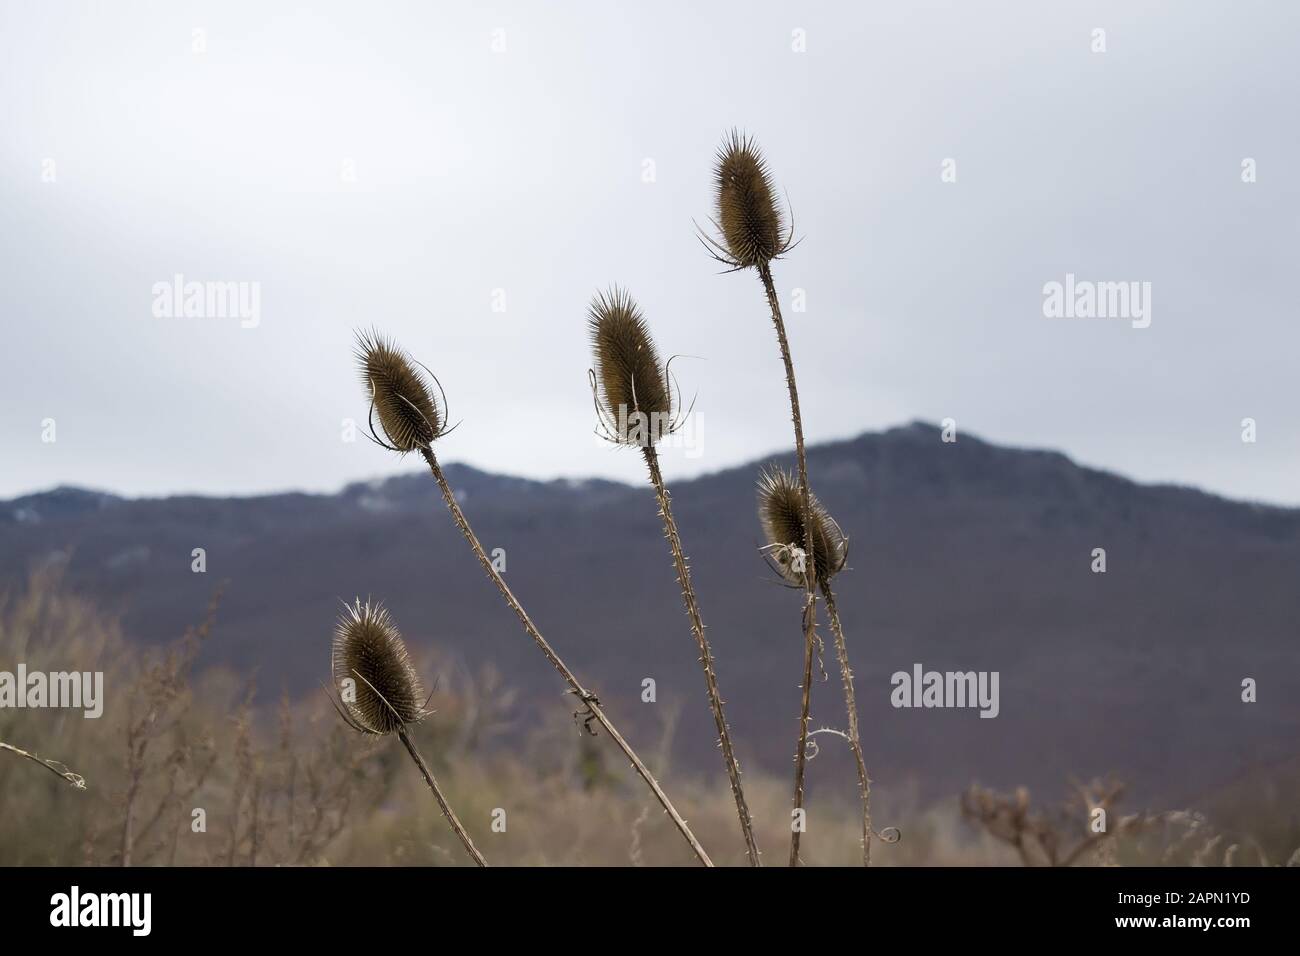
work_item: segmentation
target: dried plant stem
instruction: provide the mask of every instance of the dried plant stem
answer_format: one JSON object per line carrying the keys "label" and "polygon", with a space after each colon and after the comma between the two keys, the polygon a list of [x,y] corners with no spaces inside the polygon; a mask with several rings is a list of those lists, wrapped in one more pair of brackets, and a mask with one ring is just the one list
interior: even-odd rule
{"label": "dried plant stem", "polygon": [[26,759],[30,760],[55,774],[79,790],[86,790],[86,783],[82,776],[72,771],[59,761],[44,758],[11,745],[0,740],[0,750],[6,750]]}
{"label": "dried plant stem", "polygon": [[[792,816],[792,830],[789,866],[794,867],[799,866],[799,846],[803,823],[797,828],[793,826],[793,813],[803,808],[805,770],[807,755],[808,729],[809,725],[814,652],[816,639],[809,628],[805,627],[805,646],[803,672],[801,684],[802,691],[800,727],[797,749],[795,756],[795,789]],[[805,622],[814,613],[811,604],[805,604]]]}
{"label": "dried plant stem", "polygon": [[657,452],[652,444],[642,448],[657,498],[666,536],[670,544],[678,581],[691,625],[700,653],[700,660],[704,670],[708,695],[736,806],[751,866],[762,866],[754,837],[751,818],[740,781],[740,771],[735,756],[717,682],[712,653],[705,632],[688,566],[670,504],[670,498],[659,467]]}
{"label": "dried plant stem", "polygon": [[835,644],[845,697],[848,728],[848,741],[856,762],[863,815],[862,832],[863,865],[869,867],[872,831],[870,813],[870,782],[860,741],[858,716],[852,671],[849,664],[845,640],[832,589],[827,584],[821,587]]}
{"label": "dried plant stem", "polygon": [[649,770],[608,718],[595,695],[586,690],[543,637],[488,557],[461,510],[432,450],[425,446],[421,452],[438,484],[454,522],[471,547],[479,561],[525,629],[547,659],[566,681],[577,698],[617,745],[652,792],[700,861],[707,866],[714,866],[710,858]]}
{"label": "dried plant stem", "polygon": [[488,867],[487,861],[475,845],[449,804],[424,760],[405,730],[398,730],[398,736],[416,764],[439,805],[451,828],[479,867]]}
{"label": "dried plant stem", "polygon": [[[811,495],[807,473],[806,454],[795,373],[783,318],[768,262],[762,261],[757,268],[766,294],[782,355],[790,401],[803,515],[806,592],[803,621],[805,644],[805,658],[802,708],[798,741],[795,757],[795,779],[794,810],[802,809],[804,796],[804,779],[810,706],[812,659],[815,644],[816,608],[816,575],[812,529]],[[797,866],[801,830],[792,827],[790,866]]]}

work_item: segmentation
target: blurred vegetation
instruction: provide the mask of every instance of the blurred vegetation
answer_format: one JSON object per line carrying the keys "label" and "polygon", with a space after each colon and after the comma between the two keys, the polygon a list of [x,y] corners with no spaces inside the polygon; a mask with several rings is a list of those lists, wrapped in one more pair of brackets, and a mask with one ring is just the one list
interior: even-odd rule
{"label": "blurred vegetation", "polygon": [[[142,648],[125,639],[115,620],[63,586],[58,566],[35,573],[26,585],[0,598],[0,670],[104,671],[105,708],[98,720],[74,710],[0,709],[0,740],[65,764],[87,780],[82,792],[27,760],[0,751],[0,865],[464,865],[469,862],[407,758],[393,740],[361,737],[345,728],[322,693],[303,700],[261,700],[251,680],[216,668],[192,673],[207,641],[220,640],[219,596],[190,630],[166,648]],[[437,677],[432,716],[414,734],[476,843],[494,865],[693,865],[689,849],[604,739],[588,736],[577,723],[568,734],[522,727],[515,696],[492,669],[471,675],[433,657],[416,655],[422,674]],[[876,791],[876,818],[901,827],[903,840],[872,853],[878,865],[1099,864],[1273,865],[1300,862],[1300,764],[1270,770],[1265,781],[1244,778],[1211,795],[1198,811],[1150,812],[1114,807],[1122,797],[1115,786],[1076,787],[1069,802],[1053,810],[1035,810],[1024,790],[1005,796],[977,788],[943,803],[920,807],[905,791]],[[717,864],[745,864],[726,781],[676,776],[670,762],[676,714],[667,705],[658,743],[641,751]],[[855,791],[847,779],[840,798],[811,799],[803,855],[809,865],[854,865],[860,859]],[[788,842],[789,780],[751,772],[744,777],[759,844],[771,862],[783,861]],[[1100,841],[1087,830],[1089,792],[1107,800],[1112,836]],[[505,810],[505,833],[492,830],[496,810]],[[205,830],[196,830],[196,810],[203,810]],[[511,747],[492,746],[509,735]]]}

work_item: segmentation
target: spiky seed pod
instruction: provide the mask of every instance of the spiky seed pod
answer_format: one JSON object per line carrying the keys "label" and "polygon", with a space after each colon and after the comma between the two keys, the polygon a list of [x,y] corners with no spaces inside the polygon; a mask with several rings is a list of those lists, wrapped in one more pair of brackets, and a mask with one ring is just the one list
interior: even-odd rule
{"label": "spiky seed pod", "polygon": [[753,139],[733,129],[718,151],[715,172],[717,223],[725,247],[737,266],[748,267],[767,262],[785,252],[789,244],[783,213],[777,204],[776,193],[767,164]]}
{"label": "spiky seed pod", "polygon": [[[793,584],[804,584],[803,572],[795,570],[793,549],[804,550],[806,541],[799,481],[789,472],[774,465],[761,470],[758,482],[758,512],[768,552],[785,578]],[[814,565],[818,583],[824,586],[843,568],[847,558],[847,539],[814,494],[810,499],[813,529]]]}
{"label": "spiky seed pod", "polygon": [[661,362],[640,309],[626,290],[615,287],[595,295],[589,308],[589,330],[595,362],[595,382],[598,387],[597,401],[606,429],[617,442],[651,446],[672,429],[673,406],[667,371]]}
{"label": "spiky seed pod", "polygon": [[[405,725],[419,722],[425,715],[421,684],[401,635],[385,607],[358,599],[339,618],[332,646],[332,677],[346,712],[356,728],[365,732],[384,735],[396,732]],[[351,678],[352,686],[342,683]]]}
{"label": "spiky seed pod", "polygon": [[360,332],[357,337],[356,355],[363,383],[372,398],[373,412],[378,418],[383,434],[394,449],[404,453],[428,446],[441,432],[441,412],[424,375],[403,349],[375,332]]}

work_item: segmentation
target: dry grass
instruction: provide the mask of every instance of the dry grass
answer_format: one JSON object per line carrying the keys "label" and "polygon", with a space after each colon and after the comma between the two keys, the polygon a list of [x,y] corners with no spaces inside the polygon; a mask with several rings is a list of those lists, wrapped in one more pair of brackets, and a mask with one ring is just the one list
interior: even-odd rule
{"label": "dry grass", "polygon": [[[134,784],[131,862],[143,865],[467,865],[469,861],[403,753],[377,738],[361,739],[344,728],[322,693],[300,700],[260,701],[249,684],[211,668],[197,677],[185,671],[147,750],[148,768]],[[412,648],[422,674],[438,675],[431,716],[419,729],[420,745],[475,842],[499,865],[693,865],[697,860],[653,798],[629,776],[617,754],[577,729],[532,729],[493,670],[473,674]],[[115,622],[60,585],[57,573],[43,572],[0,605],[0,658],[54,670],[69,658],[105,669],[107,703],[103,718],[27,710],[0,710],[0,735],[57,755],[86,776],[87,790],[78,791],[24,760],[0,760],[0,865],[120,864],[125,811],[134,778],[124,757],[130,724],[123,688],[148,696],[161,693],[148,675],[187,641],[152,655],[125,642]],[[1157,825],[1114,839],[1113,860],[1125,864],[1283,865],[1300,844],[1298,776],[1276,773],[1269,788],[1242,782],[1240,796],[1220,795],[1215,813],[1159,813]],[[907,838],[872,860],[883,865],[1018,865],[1016,850],[962,819],[956,798],[924,806],[901,789],[876,788],[878,810],[903,828]],[[648,762],[674,788],[678,805],[706,846],[736,846],[718,865],[744,865],[747,856],[734,840],[735,808],[729,791],[676,772],[670,762],[673,726],[671,706]],[[815,791],[807,804],[810,826],[801,854],[808,865],[860,864],[860,811],[850,793]],[[788,781],[753,770],[746,775],[746,792],[758,842],[778,845],[788,835]],[[206,810],[207,833],[193,832],[192,810]],[[492,832],[492,810],[506,810],[506,832]],[[205,641],[221,641],[220,618]],[[1075,865],[1104,862],[1087,853]],[[147,712],[149,700],[140,699],[135,714]]]}

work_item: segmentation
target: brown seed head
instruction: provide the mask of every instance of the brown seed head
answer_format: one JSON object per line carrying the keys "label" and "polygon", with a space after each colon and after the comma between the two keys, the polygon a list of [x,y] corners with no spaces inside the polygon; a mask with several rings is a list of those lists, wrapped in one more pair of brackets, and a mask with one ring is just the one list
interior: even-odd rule
{"label": "brown seed head", "polygon": [[652,445],[672,429],[672,398],[666,370],[661,362],[640,309],[625,290],[615,287],[595,296],[589,308],[589,330],[595,363],[594,380],[598,386],[597,402],[607,430],[620,443]]}
{"label": "brown seed head", "polygon": [[378,417],[380,428],[392,447],[404,453],[430,445],[441,433],[441,413],[425,376],[405,352],[391,341],[372,331],[358,333],[356,353],[363,383],[372,400],[372,414]]}
{"label": "brown seed head", "polygon": [[419,722],[425,715],[421,684],[401,635],[384,607],[357,599],[340,617],[332,644],[332,677],[346,713],[356,728],[368,733],[389,734],[399,730],[405,725]]}
{"label": "brown seed head", "polygon": [[789,246],[790,238],[785,229],[784,217],[777,203],[774,185],[765,160],[752,138],[733,129],[718,151],[715,172],[717,199],[717,223],[724,247],[737,267],[755,266],[781,255]]}
{"label": "brown seed head", "polygon": [[[769,553],[786,579],[792,583],[804,584],[803,572],[794,570],[792,549],[806,549],[804,517],[799,482],[790,472],[775,466],[768,466],[761,471],[758,482],[758,514]],[[813,533],[813,552],[815,571],[819,584],[826,587],[832,577],[842,569],[847,559],[847,539],[814,494],[810,499]]]}

